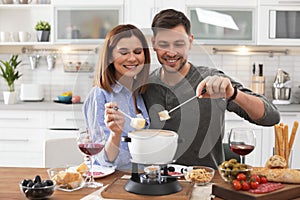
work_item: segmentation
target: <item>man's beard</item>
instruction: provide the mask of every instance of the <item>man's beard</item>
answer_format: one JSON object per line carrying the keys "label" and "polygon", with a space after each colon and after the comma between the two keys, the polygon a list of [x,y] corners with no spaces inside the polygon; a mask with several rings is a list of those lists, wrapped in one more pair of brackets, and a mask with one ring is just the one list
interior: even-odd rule
{"label": "man's beard", "polygon": [[178,73],[184,66],[187,62],[187,59],[185,59],[180,65],[178,69],[176,70],[168,70],[168,66],[167,68],[164,64],[161,63],[163,62],[160,62],[164,70],[165,71],[169,73]]}

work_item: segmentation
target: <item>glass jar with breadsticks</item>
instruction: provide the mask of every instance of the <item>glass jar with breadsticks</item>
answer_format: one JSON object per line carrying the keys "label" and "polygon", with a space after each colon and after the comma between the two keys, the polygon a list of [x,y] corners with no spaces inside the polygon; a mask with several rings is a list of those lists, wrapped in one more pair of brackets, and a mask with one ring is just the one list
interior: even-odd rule
{"label": "glass jar with breadsticks", "polygon": [[283,123],[277,124],[274,126],[275,138],[274,150],[273,154],[276,155],[280,156],[285,159],[285,160],[287,164],[286,168],[289,168],[291,164],[291,158],[290,158],[295,138],[299,123],[298,121],[295,121],[292,128],[291,134],[289,136],[289,129],[288,125]]}

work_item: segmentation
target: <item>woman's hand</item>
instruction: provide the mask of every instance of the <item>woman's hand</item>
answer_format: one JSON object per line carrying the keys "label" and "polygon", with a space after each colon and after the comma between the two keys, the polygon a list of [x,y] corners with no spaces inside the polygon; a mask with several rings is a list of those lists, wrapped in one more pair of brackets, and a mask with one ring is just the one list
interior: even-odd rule
{"label": "woman's hand", "polygon": [[107,127],[108,128],[112,131],[111,132],[116,134],[120,136],[122,132],[125,120],[123,114],[115,110],[115,109],[113,108],[118,106],[117,103],[113,102],[110,102],[105,104],[105,117],[104,121]]}

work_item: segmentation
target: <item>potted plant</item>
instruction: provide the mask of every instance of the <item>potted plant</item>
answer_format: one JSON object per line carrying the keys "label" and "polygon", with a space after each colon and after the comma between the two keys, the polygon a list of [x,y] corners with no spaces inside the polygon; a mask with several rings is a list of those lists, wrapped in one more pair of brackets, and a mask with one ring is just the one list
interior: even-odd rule
{"label": "potted plant", "polygon": [[0,65],[1,75],[5,80],[6,81],[9,88],[9,91],[4,91],[3,93],[4,99],[4,103],[7,104],[14,104],[16,100],[16,95],[15,91],[14,82],[22,76],[17,69],[18,65],[23,61],[18,61],[18,55],[12,55],[12,57],[7,61],[0,60]]}
{"label": "potted plant", "polygon": [[35,30],[37,31],[37,38],[38,42],[48,42],[49,40],[50,33],[51,27],[50,23],[45,21],[41,21],[43,20],[39,21],[38,21],[35,26]]}

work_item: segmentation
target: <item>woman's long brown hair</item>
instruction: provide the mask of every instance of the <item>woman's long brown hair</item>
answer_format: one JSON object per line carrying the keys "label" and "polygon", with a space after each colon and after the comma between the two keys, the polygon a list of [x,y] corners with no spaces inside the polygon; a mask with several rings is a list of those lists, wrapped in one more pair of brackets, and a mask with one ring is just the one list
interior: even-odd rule
{"label": "woman's long brown hair", "polygon": [[115,47],[120,40],[124,38],[128,38],[132,36],[136,36],[140,40],[142,44],[145,57],[145,61],[144,66],[141,72],[137,75],[136,80],[136,84],[138,88],[137,92],[141,93],[145,92],[148,81],[150,66],[150,53],[147,41],[143,33],[135,26],[130,24],[124,25],[119,25],[112,29],[107,35],[104,42],[102,52],[99,56],[98,66],[95,71],[94,81],[94,85],[96,85],[112,93],[112,86],[116,83],[115,70],[114,64],[110,62],[112,59],[112,52]]}

